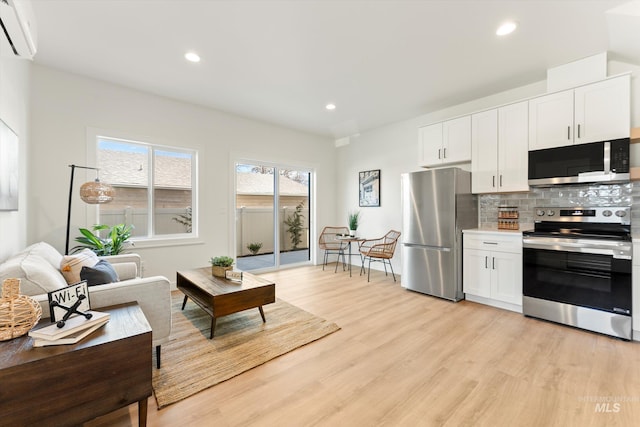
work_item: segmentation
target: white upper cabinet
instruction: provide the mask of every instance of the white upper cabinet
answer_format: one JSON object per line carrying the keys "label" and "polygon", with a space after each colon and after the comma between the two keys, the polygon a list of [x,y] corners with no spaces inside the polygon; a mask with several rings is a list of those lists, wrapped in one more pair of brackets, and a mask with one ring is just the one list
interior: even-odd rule
{"label": "white upper cabinet", "polygon": [[630,136],[630,75],[616,78],[581,87],[575,89],[575,143],[586,143],[628,137]]}
{"label": "white upper cabinet", "polygon": [[442,139],[443,123],[437,123],[432,125],[421,127],[419,129],[419,162],[420,166],[428,166],[442,164]]}
{"label": "white upper cabinet", "polygon": [[535,150],[570,145],[574,142],[572,133],[573,125],[573,102],[574,104],[573,90],[569,90],[533,99],[529,101],[529,150]]}
{"label": "white upper cabinet", "polygon": [[497,192],[498,190],[496,179],[498,172],[498,110],[494,109],[472,115],[472,193],[478,193]]}
{"label": "white upper cabinet", "polygon": [[504,192],[525,191],[529,191],[528,179],[528,101],[518,103],[506,106],[498,109],[498,134],[499,138],[498,161],[498,180],[499,190]]}
{"label": "white upper cabinet", "polygon": [[471,160],[471,116],[466,116],[419,128],[420,148],[419,152],[420,156],[419,160],[420,166],[436,166],[444,164],[468,162]]}
{"label": "white upper cabinet", "polygon": [[524,191],[528,190],[528,170],[527,166],[528,154],[528,105],[526,101],[472,115],[472,193],[486,193]]}
{"label": "white upper cabinet", "polygon": [[443,122],[443,163],[452,163],[469,162],[471,159],[471,116],[466,116]]}
{"label": "white upper cabinet", "polygon": [[630,131],[630,75],[626,75],[572,89],[529,100],[529,150],[534,150],[564,146],[575,144],[629,137]]}

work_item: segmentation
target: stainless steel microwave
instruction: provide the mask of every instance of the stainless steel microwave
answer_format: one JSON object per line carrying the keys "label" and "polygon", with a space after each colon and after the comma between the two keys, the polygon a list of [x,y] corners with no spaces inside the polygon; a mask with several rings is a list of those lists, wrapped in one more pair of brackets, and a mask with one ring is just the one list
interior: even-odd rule
{"label": "stainless steel microwave", "polygon": [[533,186],[548,186],[556,184],[594,183],[600,182],[609,183],[628,182],[630,178],[629,168],[630,148],[630,138],[623,138],[614,140],[597,142],[530,151],[528,159],[528,185]]}

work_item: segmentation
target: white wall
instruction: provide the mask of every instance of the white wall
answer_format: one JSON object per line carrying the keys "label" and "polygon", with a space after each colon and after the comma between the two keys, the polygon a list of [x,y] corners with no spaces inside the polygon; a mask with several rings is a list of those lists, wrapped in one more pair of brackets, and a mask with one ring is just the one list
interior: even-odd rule
{"label": "white wall", "polygon": [[[358,234],[366,238],[380,237],[390,229],[401,230],[400,193],[400,173],[421,170],[418,164],[418,127],[433,123],[543,94],[546,92],[546,81],[539,82],[507,91],[400,122],[395,123],[364,133],[357,137],[352,137],[349,144],[338,148],[338,201],[337,211],[338,225],[346,223],[347,211],[360,209],[362,213]],[[381,207],[358,208],[358,172],[371,169],[381,169]],[[609,76],[633,70],[632,83],[632,126],[640,126],[640,68],[626,63],[609,61]],[[401,251],[396,250],[393,261],[394,271],[401,272]],[[470,164],[448,166],[457,166],[470,171]],[[640,153],[638,153],[634,165],[640,166]],[[375,264],[375,268],[382,269],[381,264]],[[353,259],[354,263],[359,264],[359,260]]]}
{"label": "white wall", "polygon": [[[7,43],[1,40],[0,47],[0,118],[17,134],[19,141],[19,211],[0,211],[0,261],[6,258],[17,251],[25,247],[27,232],[27,215],[28,199],[27,195],[28,169],[27,159],[30,143],[28,120],[29,116],[29,77],[31,66],[30,61],[17,58],[10,51]],[[3,40],[5,36],[0,36]]]}
{"label": "white wall", "polygon": [[[233,189],[232,161],[238,156],[246,157],[246,152],[255,160],[291,163],[314,168],[317,173],[317,217],[316,226],[334,222],[335,150],[330,139],[307,134],[197,106],[180,102],[41,66],[35,65],[32,71],[32,87],[31,108],[33,150],[29,159],[32,175],[29,190],[30,204],[28,242],[47,241],[63,252],[64,246],[70,163],[92,166],[96,161],[87,158],[86,131],[88,127],[119,132],[178,147],[186,147],[199,150],[199,189],[200,243],[180,246],[148,247],[139,246],[134,250],[143,256],[146,276],[160,274],[174,281],[176,270],[207,265],[210,257],[232,253],[233,200],[230,196]],[[89,207],[77,198],[73,202],[71,241],[76,236],[78,228],[92,225]],[[85,178],[81,173],[76,181],[76,191]]]}

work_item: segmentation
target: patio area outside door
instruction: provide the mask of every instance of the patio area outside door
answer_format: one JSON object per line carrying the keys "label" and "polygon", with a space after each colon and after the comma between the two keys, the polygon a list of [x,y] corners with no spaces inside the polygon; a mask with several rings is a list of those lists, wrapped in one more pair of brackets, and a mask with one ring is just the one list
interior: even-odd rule
{"label": "patio area outside door", "polygon": [[236,163],[236,224],[235,231],[236,253],[236,265],[239,270],[251,271],[275,269],[283,265],[310,262],[309,240],[310,186],[311,172],[307,171],[262,164]]}

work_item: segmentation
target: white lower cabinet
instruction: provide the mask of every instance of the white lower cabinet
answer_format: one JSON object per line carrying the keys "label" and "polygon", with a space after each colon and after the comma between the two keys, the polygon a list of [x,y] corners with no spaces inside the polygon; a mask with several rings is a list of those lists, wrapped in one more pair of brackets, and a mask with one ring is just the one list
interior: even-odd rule
{"label": "white lower cabinet", "polygon": [[482,303],[522,313],[522,233],[512,232],[465,230],[463,241],[463,290],[468,300]]}

